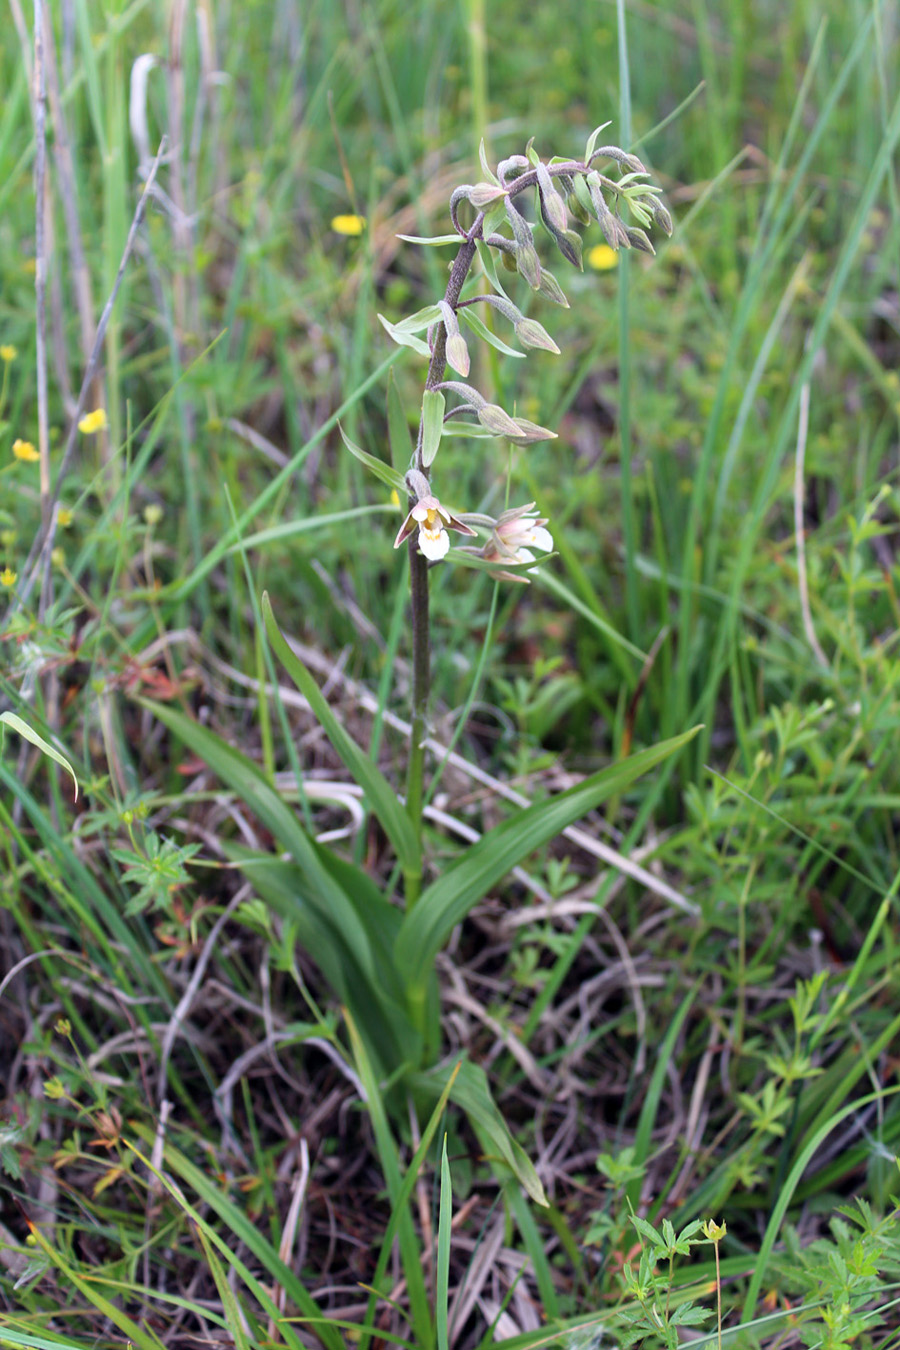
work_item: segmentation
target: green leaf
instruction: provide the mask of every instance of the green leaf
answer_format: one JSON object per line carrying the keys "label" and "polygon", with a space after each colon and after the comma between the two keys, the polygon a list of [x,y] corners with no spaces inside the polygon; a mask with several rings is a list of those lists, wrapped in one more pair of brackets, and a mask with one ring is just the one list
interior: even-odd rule
{"label": "green leaf", "polygon": [[391,325],[393,331],[407,335],[422,331],[440,320],[442,316],[442,312],[438,303],[425,307],[411,315]]}
{"label": "green leaf", "polygon": [[414,908],[404,917],[397,941],[396,956],[399,969],[413,986],[421,983],[454,927],[513,867],[609,797],[621,794],[634,780],[685,747],[701,729],[697,728],[633,755],[627,760],[610,766],[550,800],[532,805],[489,831],[422,892]]}
{"label": "green leaf", "polygon": [[468,306],[458,311],[459,317],[463,319],[476,335],[481,338],[503,354],[524,360],[526,354],[510,347],[490,331],[478,315],[473,312],[472,308]]}
{"label": "green leaf", "polygon": [[345,766],[362,789],[392,844],[404,872],[420,873],[421,869],[421,851],[411,819],[383,774],[346,731],[323,696],[316,681],[290,647],[277,626],[267,592],[262,595],[262,610],[266,629],[273,648],[285,666],[297,687],[307,700],[313,712]]}
{"label": "green leaf", "polygon": [[398,493],[402,500],[406,495],[408,490],[404,476],[384,461],[370,455],[354,444],[347,436],[339,425],[339,430],[345,445],[352,455],[362,463],[379,479]]}
{"label": "green leaf", "polygon": [[387,415],[390,451],[393,465],[407,466],[411,463],[413,455],[413,445],[409,424],[397,386],[393,370],[389,372],[387,398]]}
{"label": "green leaf", "polygon": [[500,187],[499,179],[490,167],[487,158],[485,143],[484,138],[482,138],[479,147],[479,160],[483,176],[488,181]]}
{"label": "green leaf", "polygon": [[[460,548],[451,548],[446,555],[446,560],[472,569],[493,572],[500,570],[506,571],[513,574],[534,572],[538,563],[534,560],[527,561],[509,560],[489,560],[467,552]],[[540,563],[543,564],[558,556],[555,552],[540,556]]]}
{"label": "green leaf", "polygon": [[222,845],[228,858],[237,863],[266,905],[294,927],[297,940],[314,959],[337,999],[349,1009],[359,1026],[380,1078],[392,1077],[403,1065],[421,1062],[422,1039],[410,1022],[404,991],[393,963],[392,944],[401,919],[400,911],[387,900],[361,868],[343,860],[324,847],[314,844],[323,866],[341,886],[355,912],[355,922],[364,934],[375,961],[372,969],[360,958],[359,945],[334,915],[330,907],[297,864],[228,841]]}
{"label": "green leaf", "polygon": [[[402,1185],[398,1149],[388,1122],[381,1086],[369,1060],[363,1040],[353,1018],[348,1016],[346,1020],[352,1048],[355,1067],[361,1081],[392,1208],[396,1208]],[[400,1212],[397,1230],[403,1271],[408,1285],[410,1308],[410,1325],[414,1332],[416,1344],[424,1350],[433,1350],[434,1334],[425,1286],[420,1250],[407,1199]]]}
{"label": "green leaf", "polygon": [[377,987],[377,967],[368,938],[344,889],[323,861],[316,847],[300,824],[294,812],[273,787],[255,763],[208,729],[174,708],[141,697],[137,702],[149,710],[211,768],[218,776],[273,834],[283,848],[290,852],[302,870],[309,894],[314,895],[319,906],[329,913],[334,926],[340,930],[367,978]]}
{"label": "green leaf", "polygon": [[[695,984],[684,997],[666,1031],[641,1111],[633,1144],[635,1164],[644,1168],[650,1152],[652,1134],[674,1048],[683,1024],[696,996],[699,986]],[[626,1186],[626,1196],[631,1206],[639,1204],[643,1177],[639,1176],[632,1179]],[[645,1221],[632,1217],[636,1225]]]}
{"label": "green leaf", "polygon": [[425,390],[423,397],[422,419],[423,431],[422,458],[424,467],[429,467],[433,462],[439,449],[443,428],[445,401],[443,394],[439,391]]}
{"label": "green leaf", "polygon": [[[321,1319],[321,1311],[294,1270],[282,1260],[261,1229],[248,1219],[243,1208],[230,1199],[202,1168],[196,1166],[169,1142],[165,1142],[163,1152],[164,1166],[158,1170],[132,1143],[124,1142],[158,1178],[183,1212],[199,1226],[204,1224],[204,1218],[189,1202],[181,1190],[170,1179],[171,1174],[178,1176],[195,1192],[204,1206],[219,1217],[238,1251],[245,1247],[307,1319],[313,1321],[319,1340],[327,1350],[343,1350],[343,1341],[338,1330]],[[279,1319],[281,1315],[266,1287],[227,1245],[212,1224],[206,1223],[207,1236],[228,1261],[249,1291],[269,1315]],[[150,1148],[156,1143],[154,1131],[141,1121],[129,1121],[131,1131]],[[303,1344],[290,1322],[282,1322],[281,1329],[286,1341],[296,1348]]]}
{"label": "green leaf", "polygon": [[483,271],[495,292],[500,296],[508,300],[506,293],[498,277],[495,260],[490,247],[482,240],[476,240],[476,248]]}
{"label": "green leaf", "polygon": [[404,331],[387,320],[380,312],[377,316],[382,325],[391,338],[400,345],[409,347],[426,358],[430,356],[430,350],[426,342],[409,332]]}
{"label": "green leaf", "polygon": [[374,1326],[374,1311],[376,1292],[380,1287],[392,1252],[394,1239],[402,1216],[407,1210],[414,1187],[449,1099],[452,1087],[459,1070],[459,1064],[452,1071],[435,1104],[418,1146],[396,1194],[392,1196],[391,1214],[385,1230],[378,1263],[371,1282],[372,1289],[366,1315],[361,1326],[359,1350],[367,1350],[368,1340],[366,1329]]}
{"label": "green leaf", "polygon": [[595,129],[588,138],[585,149],[584,162],[587,165],[593,155],[599,136],[611,123],[608,121]]}
{"label": "green leaf", "polygon": [[435,1315],[438,1350],[448,1350],[448,1303],[452,1208],[452,1187],[447,1152],[447,1137],[445,1133],[443,1140],[441,1157],[439,1213],[435,1295]]}
{"label": "green leaf", "polygon": [[[536,1203],[546,1207],[549,1203],[540,1179],[527,1155],[513,1137],[493,1099],[484,1068],[463,1059],[457,1077],[451,1087],[450,1099],[464,1111],[487,1147],[511,1170],[526,1191]],[[445,1069],[438,1068],[427,1072],[411,1074],[407,1080],[412,1090],[424,1093],[432,1099],[439,1089],[438,1075],[443,1076]]]}
{"label": "green leaf", "polygon": [[461,245],[464,241],[461,235],[454,233],[433,237],[427,237],[411,236],[404,234],[398,234],[396,237],[401,240],[410,243],[428,246],[439,246],[451,243],[455,243]]}
{"label": "green leaf", "polygon": [[78,789],[78,784],[74,769],[67,759],[41,736],[26,722],[16,714],[10,711],[4,711],[0,716],[0,724],[7,724],[20,735],[65,769],[72,777],[74,784],[74,800],[77,801]]}
{"label": "green leaf", "polygon": [[475,439],[496,439],[493,433],[486,429],[479,423],[473,423],[457,418],[453,418],[445,423],[443,430],[443,437],[457,437]]}
{"label": "green leaf", "polygon": [[486,209],[484,213],[484,219],[482,223],[482,230],[485,237],[497,231],[499,225],[506,222],[505,198],[501,198]]}

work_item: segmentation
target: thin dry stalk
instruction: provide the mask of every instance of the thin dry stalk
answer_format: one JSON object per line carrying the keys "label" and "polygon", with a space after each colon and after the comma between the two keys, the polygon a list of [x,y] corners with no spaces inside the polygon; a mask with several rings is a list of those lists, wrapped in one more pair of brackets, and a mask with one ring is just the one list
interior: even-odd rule
{"label": "thin dry stalk", "polygon": [[799,595],[804,628],[808,641],[817,660],[824,669],[829,669],[829,663],[815,633],[810,605],[806,561],[804,524],[803,520],[805,451],[808,433],[810,397],[810,385],[808,381],[801,388],[795,463],[794,486],[794,516],[797,557]]}
{"label": "thin dry stalk", "polygon": [[47,189],[46,166],[46,85],[44,31],[44,13],[42,0],[34,0],[34,59],[32,93],[36,142],[35,161],[35,193],[36,197],[35,238],[36,367],[42,531],[49,531],[51,503],[49,452],[49,422],[46,343],[46,289],[47,267],[46,241]]}
{"label": "thin dry stalk", "polygon": [[10,606],[7,619],[25,605],[39,573],[49,571],[50,554],[54,543],[60,494],[73,457],[78,431],[78,422],[84,412],[93,379],[98,368],[108,325],[134,245],[165,147],[165,138],[163,138],[141,195],[130,227],[114,284],[99,321],[93,347],[89,356],[75,410],[72,416],[62,459],[57,475],[55,487],[49,500],[49,521],[37,535],[24,565],[22,581],[15,599]]}
{"label": "thin dry stalk", "polygon": [[[50,109],[54,131],[53,152],[57,175],[57,185],[66,224],[66,233],[71,269],[71,277],[80,327],[83,360],[88,361],[96,336],[95,311],[90,274],[84,249],[78,207],[77,184],[66,117],[60,93],[60,85],[52,25],[45,12],[45,67]],[[101,371],[98,371],[91,394],[91,402],[94,407],[107,407]],[[103,434],[104,458],[107,453],[107,437]],[[67,378],[67,372],[60,371],[61,378]]]}

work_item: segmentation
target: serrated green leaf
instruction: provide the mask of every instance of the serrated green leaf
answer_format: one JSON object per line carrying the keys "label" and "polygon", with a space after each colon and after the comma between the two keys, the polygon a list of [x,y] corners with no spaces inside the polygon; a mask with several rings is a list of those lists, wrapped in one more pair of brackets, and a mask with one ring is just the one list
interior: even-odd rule
{"label": "serrated green leaf", "polygon": [[9,726],[27,741],[35,746],[44,754],[62,766],[71,775],[74,785],[74,801],[78,799],[78,782],[74,769],[68,760],[18,715],[10,711],[4,711],[0,716],[0,724],[4,724]]}
{"label": "serrated green leaf", "polygon": [[505,355],[517,358],[524,359],[526,354],[510,347],[490,331],[478,315],[473,312],[472,308],[467,306],[459,311],[459,316],[471,329],[477,336]]}
{"label": "serrated green leaf", "polygon": [[423,429],[422,458],[424,467],[428,468],[433,462],[439,449],[443,428],[445,405],[445,399],[441,391],[426,390],[423,395],[422,422]]}
{"label": "serrated green leaf", "polygon": [[708,1311],[689,1302],[680,1305],[672,1312],[669,1318],[669,1324],[675,1326],[679,1325],[688,1326],[700,1326],[713,1315]]}
{"label": "serrated green leaf", "polygon": [[591,776],[582,783],[545,802],[534,804],[489,831],[422,892],[414,908],[405,915],[397,940],[396,957],[400,973],[414,986],[420,986],[455,925],[516,865],[606,799],[621,794],[634,780],[682,749],[698,734],[699,727],[642,751]]}
{"label": "serrated green leaf", "polygon": [[405,477],[394,469],[391,465],[367,453],[353,443],[347,436],[342,427],[338,424],[339,431],[347,449],[379,479],[398,493],[402,500],[407,493]]}
{"label": "serrated green leaf", "polygon": [[379,820],[393,846],[404,872],[421,872],[421,852],[411,818],[399,801],[395,792],[377,766],[346,731],[322,694],[316,681],[291,648],[277,626],[268,595],[264,592],[262,598],[262,612],[269,640],[297,687],[306,699],[344,765],[365,793],[371,808]]}
{"label": "serrated green leaf", "polygon": [[631,1213],[630,1221],[640,1235],[650,1242],[653,1247],[660,1251],[667,1252],[667,1244],[661,1234],[643,1217]]}

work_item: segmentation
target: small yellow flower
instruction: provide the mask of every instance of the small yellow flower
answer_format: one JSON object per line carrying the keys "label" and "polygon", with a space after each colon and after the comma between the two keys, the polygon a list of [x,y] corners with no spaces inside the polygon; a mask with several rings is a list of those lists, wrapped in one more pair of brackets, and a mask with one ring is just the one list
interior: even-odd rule
{"label": "small yellow flower", "polygon": [[153,527],[160,523],[163,517],[163,509],[158,503],[150,503],[144,509],[143,515],[145,522],[148,526]]}
{"label": "small yellow flower", "polygon": [[12,448],[14,456],[21,461],[30,462],[34,462],[40,459],[39,453],[31,442],[16,438],[14,442]]}
{"label": "small yellow flower", "polygon": [[16,347],[11,344],[4,344],[0,346],[0,360],[7,364],[15,360],[18,353]]}
{"label": "small yellow flower", "polygon": [[331,219],[331,227],[336,233],[347,236],[360,236],[367,225],[364,217],[353,214],[340,214]]}
{"label": "small yellow flower", "polygon": [[57,519],[59,527],[66,528],[72,524],[73,518],[73,513],[70,509],[61,507],[58,512]]}
{"label": "small yellow flower", "polygon": [[107,417],[104,408],[97,408],[80,419],[78,423],[78,428],[82,433],[87,435],[95,433],[103,429],[107,426]]}
{"label": "small yellow flower", "polygon": [[726,1234],[727,1230],[727,1226],[724,1222],[719,1224],[713,1220],[708,1220],[702,1224],[702,1231],[708,1240],[717,1244]]}
{"label": "small yellow flower", "polygon": [[10,588],[16,584],[18,574],[7,565],[0,573],[0,585],[6,588]]}
{"label": "small yellow flower", "polygon": [[57,568],[62,568],[65,563],[65,551],[62,547],[58,546],[53,548],[50,555],[50,560],[52,565]]}
{"label": "small yellow flower", "polygon": [[618,253],[605,243],[594,245],[587,254],[587,261],[589,266],[597,270],[610,270],[618,265]]}

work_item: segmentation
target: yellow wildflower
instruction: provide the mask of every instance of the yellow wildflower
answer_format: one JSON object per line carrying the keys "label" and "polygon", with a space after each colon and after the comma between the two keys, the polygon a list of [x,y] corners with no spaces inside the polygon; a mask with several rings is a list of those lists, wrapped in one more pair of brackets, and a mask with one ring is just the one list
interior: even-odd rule
{"label": "yellow wildflower", "polygon": [[38,461],[40,457],[39,453],[31,442],[16,438],[14,442],[12,448],[14,456],[21,461],[30,462]]}
{"label": "yellow wildflower", "polygon": [[0,358],[5,364],[14,361],[18,353],[16,347],[11,344],[0,345]]}
{"label": "yellow wildflower", "polygon": [[596,270],[610,270],[618,265],[618,253],[605,243],[594,245],[587,254],[587,263]]}
{"label": "yellow wildflower", "polygon": [[358,236],[362,234],[366,224],[365,217],[353,214],[340,214],[331,219],[331,227],[336,233],[347,236]]}
{"label": "yellow wildflower", "polygon": [[7,565],[0,573],[0,585],[6,588],[10,588],[16,584],[18,574]]}
{"label": "yellow wildflower", "polygon": [[57,568],[62,568],[65,563],[65,551],[62,547],[58,546],[51,551],[50,559],[53,566]]}
{"label": "yellow wildflower", "polygon": [[163,517],[163,507],[157,503],[149,503],[144,509],[143,515],[145,522],[148,526],[153,527],[160,523]]}
{"label": "yellow wildflower", "polygon": [[67,508],[60,507],[58,512],[57,519],[59,526],[63,528],[69,527],[72,523],[73,519],[73,512]]}
{"label": "yellow wildflower", "polygon": [[82,433],[87,435],[95,433],[103,429],[107,426],[107,417],[104,408],[97,408],[80,419],[78,423],[78,428]]}

